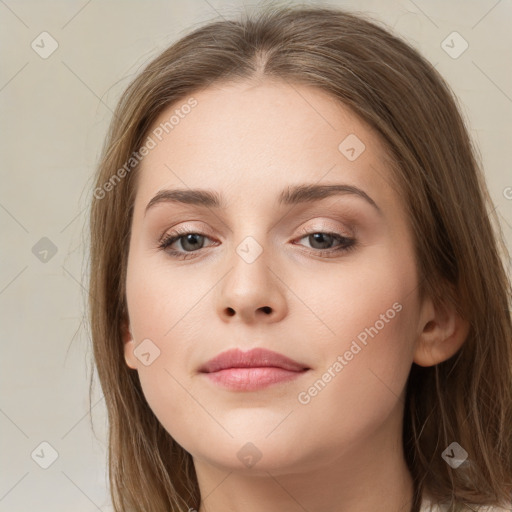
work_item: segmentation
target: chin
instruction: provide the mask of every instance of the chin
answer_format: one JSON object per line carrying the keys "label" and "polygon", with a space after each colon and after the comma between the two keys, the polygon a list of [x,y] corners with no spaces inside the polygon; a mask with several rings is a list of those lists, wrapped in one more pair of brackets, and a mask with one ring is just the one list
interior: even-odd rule
{"label": "chin", "polygon": [[271,434],[267,437],[267,432],[254,436],[237,436],[229,439],[225,436],[214,438],[206,435],[204,445],[194,447],[190,452],[195,459],[212,465],[224,471],[232,471],[240,473],[262,476],[268,476],[269,472],[276,475],[282,473],[297,472],[297,467],[307,465],[309,457],[299,450],[304,446],[297,440],[287,435],[286,442]]}

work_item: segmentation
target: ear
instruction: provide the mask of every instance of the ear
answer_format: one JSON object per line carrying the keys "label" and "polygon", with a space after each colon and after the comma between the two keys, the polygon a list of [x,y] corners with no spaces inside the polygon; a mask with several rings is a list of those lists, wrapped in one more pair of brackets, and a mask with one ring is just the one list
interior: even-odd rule
{"label": "ear", "polygon": [[123,320],[121,329],[122,331],[122,336],[124,355],[125,360],[127,365],[132,369],[138,369],[137,361],[138,361],[134,354],[135,344],[128,320]]}
{"label": "ear", "polygon": [[461,347],[465,341],[469,332],[470,326],[469,322],[461,317],[457,311],[455,305],[452,301],[448,301],[442,304],[434,304],[432,300],[429,298],[424,300],[421,311],[420,317],[421,321],[420,326],[421,331],[417,339],[413,361],[420,366],[426,367],[433,366],[446,360],[453,356]]}

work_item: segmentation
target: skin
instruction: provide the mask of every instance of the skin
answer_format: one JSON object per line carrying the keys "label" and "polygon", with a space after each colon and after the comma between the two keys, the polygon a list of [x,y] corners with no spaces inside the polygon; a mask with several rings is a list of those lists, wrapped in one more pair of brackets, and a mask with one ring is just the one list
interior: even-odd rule
{"label": "skin", "polygon": [[[406,381],[413,361],[425,367],[448,359],[459,349],[467,334],[467,326],[452,309],[438,309],[428,298],[420,303],[412,237],[401,196],[391,187],[386,150],[375,131],[323,91],[307,86],[266,81],[217,84],[194,95],[198,103],[143,160],[138,183],[130,243],[127,277],[129,324],[124,327],[124,353],[127,366],[138,371],[147,402],[170,435],[192,455],[203,499],[199,512],[257,512],[270,510],[340,512],[410,511],[413,489],[401,442]],[[311,369],[297,378],[256,392],[224,390],[198,373],[198,367],[224,350],[237,347],[245,351],[260,346],[286,355]],[[345,194],[295,206],[277,206],[277,195],[287,186],[301,183],[354,185],[364,190],[381,209],[382,214],[358,196]],[[358,334],[373,325],[397,302],[403,307],[307,404],[299,403],[298,394],[308,390],[349,347]],[[160,189],[205,188],[224,194],[228,208],[219,211],[198,206],[160,203],[143,214],[147,204]],[[193,257],[183,261],[158,248],[159,237],[179,226],[207,236],[191,245],[181,238],[171,248]],[[317,243],[300,231],[304,227],[309,233],[332,232],[357,239],[353,251],[319,255],[338,246],[336,241]],[[337,149],[348,134],[355,134],[367,148],[352,162]],[[255,239],[263,251],[250,265],[235,250],[248,235]],[[146,338],[161,352],[147,367],[135,356],[134,349]],[[251,468],[236,455],[251,453],[246,443],[251,442],[262,456]],[[164,110],[154,126],[168,119],[179,104]]]}

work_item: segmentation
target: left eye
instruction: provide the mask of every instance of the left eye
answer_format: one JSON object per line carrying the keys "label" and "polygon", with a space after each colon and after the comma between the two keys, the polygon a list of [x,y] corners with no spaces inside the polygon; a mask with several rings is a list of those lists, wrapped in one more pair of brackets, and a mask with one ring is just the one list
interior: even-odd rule
{"label": "left eye", "polygon": [[[158,246],[160,250],[165,250],[172,256],[180,257],[184,259],[191,256],[191,254],[203,248],[204,240],[210,238],[206,235],[201,233],[189,231],[176,231],[170,233],[162,239]],[[347,251],[355,246],[355,239],[346,237],[338,233],[324,232],[319,231],[307,233],[296,240],[300,240],[307,238],[313,249],[317,249],[315,253],[320,255],[335,252]],[[179,241],[184,252],[170,248],[174,243]],[[338,246],[333,248],[331,247],[334,242],[338,242]]]}
{"label": "left eye", "polygon": [[308,242],[313,242],[313,248],[321,250],[327,250],[331,247],[314,247],[315,244],[326,245],[324,244],[331,245],[335,241],[340,242],[343,247],[348,247],[353,240],[335,233],[317,232],[307,234],[298,240],[302,240],[304,238],[308,238]]}

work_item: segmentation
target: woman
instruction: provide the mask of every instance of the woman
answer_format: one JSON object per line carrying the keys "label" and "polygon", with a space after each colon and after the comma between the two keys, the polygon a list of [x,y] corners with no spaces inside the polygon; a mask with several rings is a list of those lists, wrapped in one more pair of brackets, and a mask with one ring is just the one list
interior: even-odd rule
{"label": "woman", "polygon": [[510,286],[498,250],[505,251],[483,177],[452,92],[434,68],[409,45],[365,17],[326,7],[271,7],[254,16],[209,23],[180,39],[150,63],[125,91],[115,113],[97,174],[91,213],[91,325],[95,359],[109,414],[109,465],[112,497],[115,511],[362,511],[475,510],[484,505],[512,508],[512,341]]}

